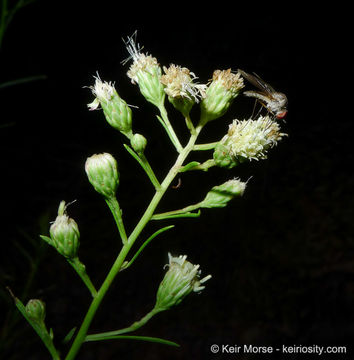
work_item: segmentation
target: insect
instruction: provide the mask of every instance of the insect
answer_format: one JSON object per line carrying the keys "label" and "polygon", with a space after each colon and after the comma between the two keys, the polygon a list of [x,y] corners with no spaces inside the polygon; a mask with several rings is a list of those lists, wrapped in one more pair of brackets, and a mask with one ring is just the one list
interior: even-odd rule
{"label": "insect", "polygon": [[242,70],[238,69],[238,72],[246,79],[261,91],[245,91],[244,95],[255,98],[271,113],[278,119],[282,119],[286,116],[287,112],[287,105],[288,101],[286,95],[282,93],[276,91],[268,84],[260,78],[257,74],[251,75]]}

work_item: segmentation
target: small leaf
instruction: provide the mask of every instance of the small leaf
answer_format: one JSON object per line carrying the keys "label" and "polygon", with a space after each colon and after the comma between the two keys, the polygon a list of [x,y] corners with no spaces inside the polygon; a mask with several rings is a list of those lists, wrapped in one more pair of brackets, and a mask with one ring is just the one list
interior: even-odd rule
{"label": "small leaf", "polygon": [[73,336],[77,328],[78,327],[73,327],[75,328],[72,328],[64,338],[62,341],[63,344],[65,344],[69,343]]}
{"label": "small leaf", "polygon": [[191,170],[195,167],[200,165],[200,163],[196,161],[193,161],[184,166],[180,169],[179,168],[179,172],[185,172]]}

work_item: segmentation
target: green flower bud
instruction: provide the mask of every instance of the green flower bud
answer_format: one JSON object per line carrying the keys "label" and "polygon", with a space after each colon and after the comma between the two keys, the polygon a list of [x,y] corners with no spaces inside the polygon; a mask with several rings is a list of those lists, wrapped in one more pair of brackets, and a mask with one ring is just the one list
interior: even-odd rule
{"label": "green flower bud", "polygon": [[213,79],[206,91],[205,97],[201,103],[201,124],[204,125],[209,121],[216,119],[224,115],[233,101],[244,86],[243,79],[241,78],[239,73],[233,74],[230,69],[226,70],[215,70],[213,74]]}
{"label": "green flower bud", "polygon": [[76,222],[71,218],[69,218],[65,212],[66,208],[64,200],[60,204],[58,211],[58,215],[56,219],[50,228],[50,235],[52,240],[52,244],[57,250],[60,254],[68,258],[72,259],[76,257],[80,243],[79,241],[80,235],[78,226]]}
{"label": "green flower bud", "polygon": [[38,299],[30,299],[26,305],[25,309],[27,314],[30,319],[38,323],[40,323],[44,324],[45,316],[46,316],[45,303],[42,301]]}
{"label": "green flower bud", "polygon": [[120,98],[117,92],[111,82],[102,82],[100,78],[96,77],[95,86],[90,87],[93,93],[96,97],[94,101],[88,105],[89,109],[93,110],[97,109],[100,104],[102,108],[107,121],[112,127],[121,132],[129,138],[132,136],[132,112],[130,108],[124,100]]}
{"label": "green flower bud", "polygon": [[200,280],[200,274],[199,265],[194,265],[186,260],[187,256],[172,257],[169,252],[169,264],[167,265],[169,268],[165,275],[165,276],[158,289],[155,309],[162,310],[166,310],[175,305],[178,305],[187,295],[193,291],[198,293],[206,287],[200,285],[211,278],[211,274]]}
{"label": "green flower bud", "polygon": [[126,43],[125,43],[130,56],[124,63],[132,59],[133,62],[128,71],[127,74],[133,84],[138,83],[141,94],[145,97],[145,99],[158,107],[164,102],[165,96],[164,88],[160,81],[161,77],[161,69],[157,61],[158,60],[150,55],[141,53],[141,47],[135,43],[135,34],[129,38]]}
{"label": "green flower bud", "polygon": [[132,138],[131,139],[131,145],[135,151],[139,154],[143,154],[147,144],[147,140],[146,139],[143,135],[139,134],[134,134]]}
{"label": "green flower bud", "polygon": [[207,194],[204,200],[200,204],[200,208],[218,208],[225,207],[229,201],[238,196],[242,196],[246,187],[246,183],[241,181],[238,179],[230,180],[219,186],[214,186]]}
{"label": "green flower bud", "polygon": [[89,180],[95,189],[95,190],[106,198],[114,197],[119,183],[119,175],[116,161],[111,154],[107,153],[103,153],[101,154],[96,154],[90,157],[86,161],[85,166],[85,170],[87,174]]}

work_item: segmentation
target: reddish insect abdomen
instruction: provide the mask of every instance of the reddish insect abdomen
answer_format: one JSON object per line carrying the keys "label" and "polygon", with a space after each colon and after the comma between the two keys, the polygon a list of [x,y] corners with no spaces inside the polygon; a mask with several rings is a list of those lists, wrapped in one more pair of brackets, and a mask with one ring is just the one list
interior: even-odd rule
{"label": "reddish insect abdomen", "polygon": [[276,118],[281,119],[282,119],[287,115],[287,111],[282,111],[284,112],[278,113],[276,114]]}

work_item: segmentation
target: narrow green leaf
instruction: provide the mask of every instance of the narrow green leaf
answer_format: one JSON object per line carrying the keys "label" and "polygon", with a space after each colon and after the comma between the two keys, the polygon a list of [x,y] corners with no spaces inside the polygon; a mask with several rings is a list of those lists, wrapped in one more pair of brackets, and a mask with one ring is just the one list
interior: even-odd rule
{"label": "narrow green leaf", "polygon": [[31,76],[14,80],[3,83],[0,84],[0,89],[16,85],[29,82],[40,80],[47,79],[47,76],[43,75],[39,75],[35,76]]}
{"label": "narrow green leaf", "polygon": [[85,342],[97,341],[108,340],[115,340],[120,339],[133,340],[137,340],[150,342],[159,343],[166,345],[178,347],[180,347],[180,345],[174,342],[167,340],[159,338],[154,337],[140,336],[119,335],[111,336],[104,336],[100,337],[99,334],[95,334],[95,338],[90,337],[90,335],[86,336]]}
{"label": "narrow green leaf", "polygon": [[152,220],[162,220],[178,218],[192,218],[199,217],[201,213],[200,209],[199,211],[195,213],[191,212],[180,213],[172,214],[157,214],[152,217]]}
{"label": "narrow green leaf", "polygon": [[78,327],[73,327],[75,328],[72,328],[64,338],[62,342],[64,344],[65,344],[69,343],[73,336],[77,328]]}
{"label": "narrow green leaf", "polygon": [[128,152],[135,158],[135,160],[139,162],[140,165],[142,162],[140,158],[129,145],[125,144],[123,144],[123,145]]}
{"label": "narrow green leaf", "polygon": [[160,184],[155,175],[144,154],[140,157],[134,150],[127,145],[123,144],[125,148],[134,158],[140,165],[146,173],[148,176],[151,182],[154,186],[156,190],[160,189]]}
{"label": "narrow green leaf", "polygon": [[131,260],[124,266],[124,264],[121,269],[122,270],[126,269],[130,266],[131,266],[138,256],[149,243],[157,236],[163,232],[174,227],[174,225],[170,225],[160,229],[157,231],[146,240],[135,254]]}
{"label": "narrow green leaf", "polygon": [[202,163],[192,162],[188,164],[184,167],[179,170],[179,172],[194,171],[199,170],[204,171],[208,171],[208,169],[216,165],[214,159],[210,159]]}
{"label": "narrow green leaf", "polygon": [[200,165],[200,163],[196,161],[193,161],[189,163],[184,166],[180,169],[179,168],[179,172],[185,172],[190,170],[194,168],[195,167]]}

